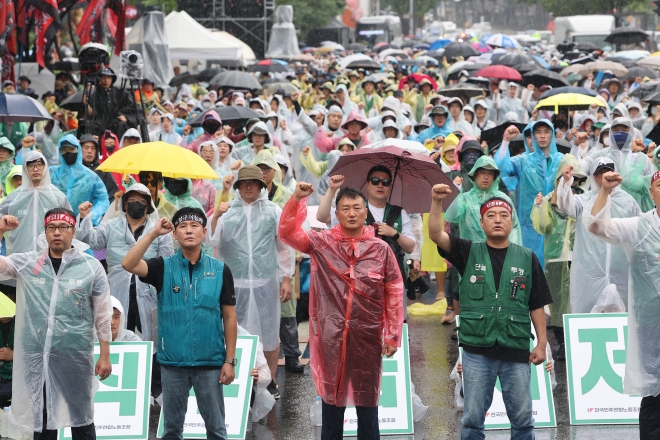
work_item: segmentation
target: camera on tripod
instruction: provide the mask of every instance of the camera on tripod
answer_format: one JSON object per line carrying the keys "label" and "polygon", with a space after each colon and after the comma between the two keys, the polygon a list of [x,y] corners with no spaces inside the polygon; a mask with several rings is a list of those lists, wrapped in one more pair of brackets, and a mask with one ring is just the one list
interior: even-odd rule
{"label": "camera on tripod", "polygon": [[81,70],[81,74],[85,75],[98,73],[102,69],[109,64],[109,56],[105,45],[97,43],[86,43],[81,49],[79,53],[78,62]]}
{"label": "camera on tripod", "polygon": [[139,52],[132,50],[122,51],[120,54],[120,72],[125,76],[130,79],[134,80],[138,80],[142,79],[142,71],[144,63],[141,55]]}

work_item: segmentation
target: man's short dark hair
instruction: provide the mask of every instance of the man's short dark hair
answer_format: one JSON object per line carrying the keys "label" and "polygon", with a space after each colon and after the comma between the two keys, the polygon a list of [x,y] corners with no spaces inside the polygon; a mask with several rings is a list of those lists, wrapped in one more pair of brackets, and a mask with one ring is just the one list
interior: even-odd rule
{"label": "man's short dark hair", "polygon": [[49,216],[53,214],[66,214],[74,218],[75,220],[76,216],[72,211],[62,207],[56,207],[58,208],[54,208],[47,211],[44,216],[44,220]]}
{"label": "man's short dark hair", "polygon": [[367,200],[363,193],[359,190],[355,188],[349,187],[341,187],[336,196],[336,206],[339,206],[339,203],[342,198],[348,198],[353,200],[359,198],[361,198],[366,205]]}
{"label": "man's short dark hair", "polygon": [[[44,166],[46,165],[46,163],[44,159],[40,157],[34,160],[28,161],[26,162],[26,166],[27,166],[33,163],[41,161]],[[0,148],[2,148],[1,146]]]}
{"label": "man's short dark hair", "polygon": [[155,179],[161,182],[163,177],[161,172],[149,171],[141,171],[137,174],[141,182],[143,178],[148,180],[149,176],[149,175],[153,175],[154,179]]}
{"label": "man's short dark hair", "polygon": [[376,172],[382,172],[387,174],[390,179],[392,179],[392,173],[390,169],[382,165],[376,165],[370,169],[367,175],[367,181],[371,178],[372,174]]}

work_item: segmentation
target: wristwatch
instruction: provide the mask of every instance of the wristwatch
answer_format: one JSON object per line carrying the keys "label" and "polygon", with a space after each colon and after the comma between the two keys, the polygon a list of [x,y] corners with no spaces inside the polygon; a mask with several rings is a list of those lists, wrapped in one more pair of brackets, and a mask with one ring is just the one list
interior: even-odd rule
{"label": "wristwatch", "polygon": [[397,232],[392,238],[396,241],[400,238],[400,233]]}
{"label": "wristwatch", "polygon": [[235,358],[228,358],[227,360],[226,358],[224,363],[232,364],[230,365],[235,366],[237,365],[237,359]]}

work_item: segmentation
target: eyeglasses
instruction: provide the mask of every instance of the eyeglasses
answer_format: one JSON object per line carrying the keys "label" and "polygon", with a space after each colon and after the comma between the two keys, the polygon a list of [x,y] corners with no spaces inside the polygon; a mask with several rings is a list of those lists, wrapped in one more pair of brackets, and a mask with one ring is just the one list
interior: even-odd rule
{"label": "eyeglasses", "polygon": [[64,233],[68,231],[73,228],[75,227],[71,225],[62,225],[58,226],[54,225],[47,225],[45,229],[47,233],[54,233],[56,229],[60,231],[62,233]]}
{"label": "eyeglasses", "polygon": [[37,170],[41,169],[46,165],[41,161],[36,162],[28,163],[26,166],[28,170]]}
{"label": "eyeglasses", "polygon": [[384,187],[388,187],[391,185],[392,181],[390,178],[386,178],[382,179],[375,177],[373,177],[369,179],[369,180],[372,185],[377,186],[378,186],[381,182]]}
{"label": "eyeglasses", "polygon": [[147,206],[148,204],[141,198],[134,198],[132,197],[127,200],[128,203],[136,202],[143,206]]}

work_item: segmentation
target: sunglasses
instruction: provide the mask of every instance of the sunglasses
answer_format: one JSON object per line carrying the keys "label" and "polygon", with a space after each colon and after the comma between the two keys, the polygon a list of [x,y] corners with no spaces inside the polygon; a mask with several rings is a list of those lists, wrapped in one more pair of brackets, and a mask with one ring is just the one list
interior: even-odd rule
{"label": "sunglasses", "polygon": [[373,177],[369,179],[369,181],[372,185],[377,186],[378,186],[381,182],[384,187],[388,187],[391,185],[392,181],[390,178],[386,178],[382,179],[375,177]]}
{"label": "sunglasses", "polygon": [[150,179],[146,178],[144,179],[140,179],[140,183],[141,183],[146,186],[157,187],[159,182],[159,180],[157,179]]}

